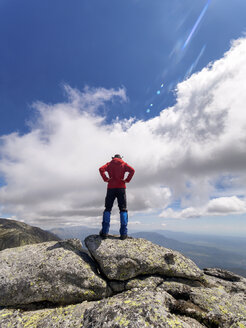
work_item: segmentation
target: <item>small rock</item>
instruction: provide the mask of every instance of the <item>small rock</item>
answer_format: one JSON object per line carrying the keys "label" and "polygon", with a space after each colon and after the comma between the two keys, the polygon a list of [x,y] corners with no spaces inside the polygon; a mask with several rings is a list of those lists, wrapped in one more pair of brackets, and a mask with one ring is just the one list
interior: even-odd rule
{"label": "small rock", "polygon": [[203,270],[205,274],[212,276],[229,281],[233,282],[237,282],[243,279],[242,278],[242,277],[236,274],[229,271],[218,268],[204,268]]}

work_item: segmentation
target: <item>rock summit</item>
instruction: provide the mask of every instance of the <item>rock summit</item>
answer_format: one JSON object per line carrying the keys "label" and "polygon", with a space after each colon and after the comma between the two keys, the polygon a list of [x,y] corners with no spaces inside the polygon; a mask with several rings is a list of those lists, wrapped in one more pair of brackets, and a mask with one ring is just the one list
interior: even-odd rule
{"label": "rock summit", "polygon": [[192,261],[176,251],[156,245],[144,239],[138,238],[128,238],[122,241],[116,235],[104,240],[97,235],[87,236],[85,241],[88,251],[83,249],[79,240],[52,241],[2,250],[0,256],[0,327],[35,328],[57,327],[112,328],[128,327],[133,328],[186,328],[191,327],[198,328],[202,327],[219,328],[241,328],[246,327],[246,279],[242,277],[221,269],[211,268],[200,270]]}

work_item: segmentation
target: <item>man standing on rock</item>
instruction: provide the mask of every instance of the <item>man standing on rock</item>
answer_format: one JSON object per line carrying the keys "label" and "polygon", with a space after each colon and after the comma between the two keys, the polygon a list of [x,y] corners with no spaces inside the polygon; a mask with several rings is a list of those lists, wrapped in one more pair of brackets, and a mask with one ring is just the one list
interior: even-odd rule
{"label": "man standing on rock", "polygon": [[[102,228],[100,232],[100,236],[105,239],[108,235],[110,224],[110,218],[111,212],[115,198],[117,198],[119,210],[120,210],[120,220],[121,224],[120,229],[120,238],[123,240],[127,238],[127,230],[128,218],[126,196],[126,183],[130,182],[134,174],[135,170],[125,162],[124,162],[119,154],[116,154],[111,161],[99,168],[99,171],[104,181],[108,183],[107,192],[105,200],[105,209],[103,213]],[[125,173],[128,172],[128,175],[125,179]],[[107,172],[109,177],[106,176],[105,172]]]}

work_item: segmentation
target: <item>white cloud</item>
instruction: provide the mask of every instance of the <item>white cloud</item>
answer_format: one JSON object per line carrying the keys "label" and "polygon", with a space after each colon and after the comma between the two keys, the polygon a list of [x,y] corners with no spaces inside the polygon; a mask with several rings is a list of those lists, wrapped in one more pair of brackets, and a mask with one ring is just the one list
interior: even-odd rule
{"label": "white cloud", "polygon": [[234,197],[223,197],[215,199],[212,199],[208,204],[207,208],[207,212],[211,215],[215,215],[234,214],[241,214],[246,212],[246,201],[242,200],[237,197],[233,196]]}
{"label": "white cloud", "polygon": [[[111,125],[105,123],[106,104],[117,100],[127,101],[125,89],[91,89],[87,87],[83,92],[65,86],[69,102],[52,105],[47,105],[41,102],[34,104],[39,113],[37,120],[30,123],[30,132],[22,136],[15,133],[0,137],[1,154],[0,170],[7,184],[0,189],[0,200],[2,214],[12,214],[30,223],[58,225],[66,222],[91,225],[99,223],[103,208],[106,186],[99,176],[98,167],[110,160],[113,154],[122,153],[126,161],[136,169],[136,173],[128,189],[128,201],[130,213],[145,211],[163,211],[171,216],[195,217],[206,208],[206,213],[227,214],[246,211],[237,195],[245,196],[246,164],[246,113],[245,109],[246,99],[245,87],[246,83],[246,39],[241,39],[234,42],[231,48],[222,58],[178,85],[177,90],[177,103],[173,107],[163,110],[160,115],[145,122],[136,120],[122,121],[117,120]],[[178,214],[171,209],[166,209],[175,199],[180,199],[183,210]],[[226,204],[221,200],[208,201],[215,197],[227,196],[232,200]],[[240,211],[234,208],[236,203]]]}
{"label": "white cloud", "polygon": [[235,196],[230,197],[222,197],[213,199],[208,202],[205,206],[201,207],[193,208],[195,207],[189,207],[184,209],[180,211],[174,211],[171,207],[165,210],[158,216],[165,218],[185,219],[190,218],[196,218],[204,216],[210,216],[237,215],[241,214],[246,213],[246,201],[242,200]]}

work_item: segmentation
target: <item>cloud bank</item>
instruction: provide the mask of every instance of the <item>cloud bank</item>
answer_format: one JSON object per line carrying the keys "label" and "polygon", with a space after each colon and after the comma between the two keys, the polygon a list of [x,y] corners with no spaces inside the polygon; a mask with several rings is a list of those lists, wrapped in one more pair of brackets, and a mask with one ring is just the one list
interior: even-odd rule
{"label": "cloud bank", "polygon": [[[124,160],[135,168],[136,173],[128,189],[128,204],[132,215],[139,212],[158,213],[164,218],[176,218],[197,217],[205,215],[224,215],[246,212],[245,194],[246,170],[246,91],[246,39],[242,38],[233,42],[231,48],[223,57],[181,83],[177,87],[177,101],[174,106],[163,110],[158,116],[147,121],[141,121],[133,119],[121,121],[117,120],[111,124],[106,123],[106,109],[113,106],[114,101],[128,101],[125,89],[92,89],[88,87],[81,91],[65,86],[68,97],[67,102],[52,105],[38,102],[33,105],[39,116],[30,124],[30,131],[23,136],[15,133],[0,137],[0,172],[7,184],[0,188],[0,215],[13,215],[29,223],[55,225],[68,223],[90,225],[99,224],[104,202],[106,186],[99,176],[98,168],[110,160],[113,154],[120,153],[124,156]],[[179,206],[175,209],[173,204],[178,202]]]}
{"label": "cloud bank", "polygon": [[195,208],[193,207],[188,207],[180,211],[175,211],[171,208],[164,210],[160,215],[160,217],[180,219],[195,218],[207,216],[215,216],[234,215],[238,215],[246,213],[246,201],[242,200],[235,196],[229,197],[223,197],[215,198],[211,200],[204,206]]}

